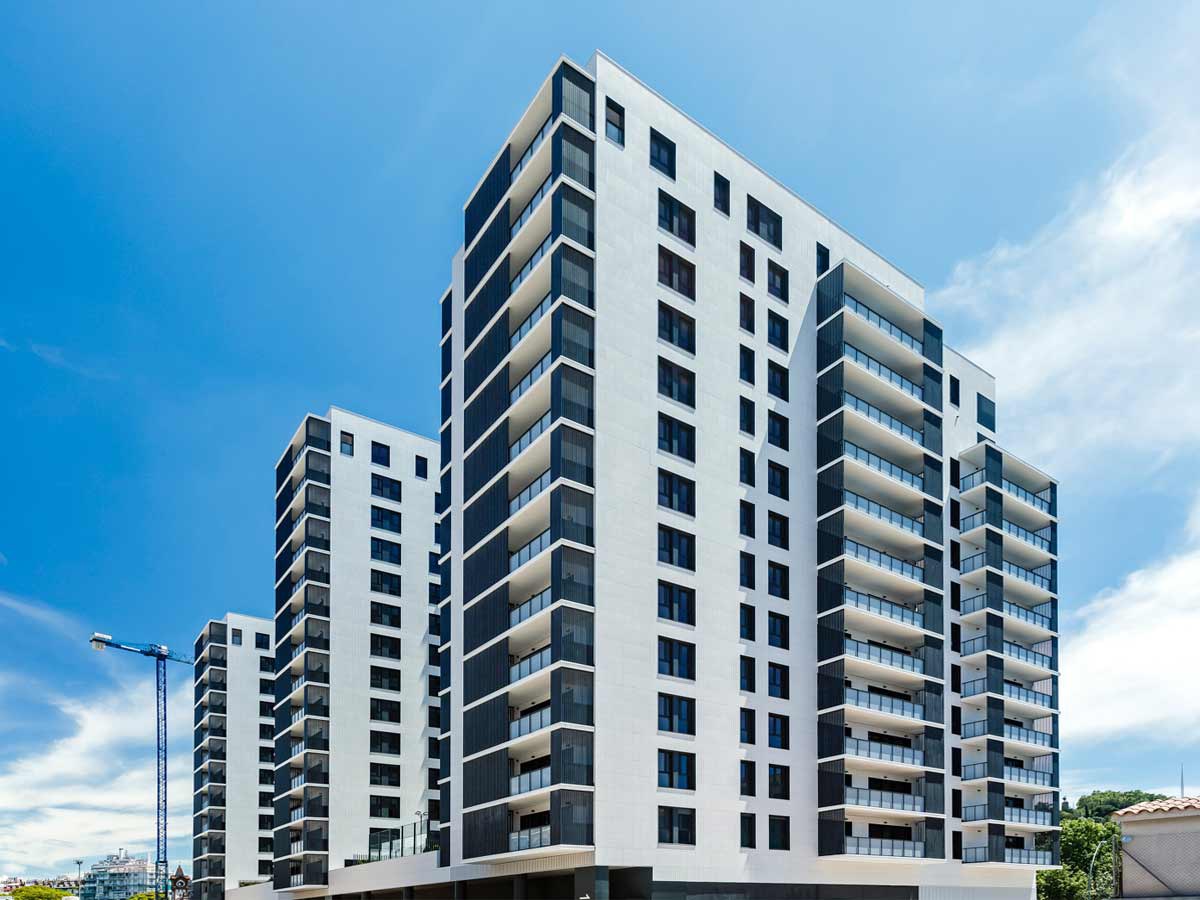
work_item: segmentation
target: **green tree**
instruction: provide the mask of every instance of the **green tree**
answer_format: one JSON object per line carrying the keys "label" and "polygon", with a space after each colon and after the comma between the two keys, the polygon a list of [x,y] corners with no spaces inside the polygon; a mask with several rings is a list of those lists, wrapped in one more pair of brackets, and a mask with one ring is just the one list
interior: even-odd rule
{"label": "green tree", "polygon": [[1094,897],[1108,897],[1112,895],[1112,845],[1114,835],[1119,841],[1120,829],[1115,823],[1084,818],[1063,819],[1060,840],[1062,870],[1038,872],[1038,900],[1090,900],[1087,895],[1087,876],[1093,853],[1100,844],[1093,871],[1094,885]]}
{"label": "green tree", "polygon": [[69,891],[55,889],[47,886],[37,885],[29,885],[13,889],[12,896],[13,900],[59,900],[70,893]]}
{"label": "green tree", "polygon": [[1126,791],[1094,791],[1080,797],[1074,808],[1063,811],[1062,819],[1086,818],[1107,820],[1113,812],[1138,803],[1155,800],[1165,799],[1164,795],[1151,793],[1139,790],[1130,790]]}

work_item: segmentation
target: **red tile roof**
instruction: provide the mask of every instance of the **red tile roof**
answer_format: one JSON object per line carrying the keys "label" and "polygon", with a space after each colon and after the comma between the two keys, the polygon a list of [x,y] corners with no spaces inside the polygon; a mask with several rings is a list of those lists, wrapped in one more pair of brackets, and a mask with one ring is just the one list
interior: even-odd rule
{"label": "red tile roof", "polygon": [[1112,814],[1113,817],[1135,816],[1140,814],[1191,810],[1200,811],[1200,797],[1179,797],[1159,800],[1142,802],[1117,811]]}

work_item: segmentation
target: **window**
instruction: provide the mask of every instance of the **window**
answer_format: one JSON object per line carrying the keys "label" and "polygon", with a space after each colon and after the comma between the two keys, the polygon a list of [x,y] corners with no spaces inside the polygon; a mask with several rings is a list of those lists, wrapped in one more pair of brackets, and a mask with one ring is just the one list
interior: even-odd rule
{"label": "window", "polygon": [[675,144],[651,127],[650,132],[650,165],[674,180],[676,173],[676,167]]}
{"label": "window", "polygon": [[788,350],[788,323],[787,319],[769,310],[768,315],[768,327],[767,338],[769,344],[785,352]]}
{"label": "window", "polygon": [[261,656],[259,659],[259,671],[274,674],[274,659],[270,656]]}
{"label": "window", "polygon": [[422,479],[428,479],[428,459],[418,454],[415,458],[415,477]]}
{"label": "window", "polygon": [[687,515],[695,515],[695,482],[682,476],[664,469],[658,469],[658,501],[659,505]]}
{"label": "window", "polygon": [[747,228],[778,249],[782,249],[782,220],[780,216],[748,194],[747,199]]}
{"label": "window", "polygon": [[369,780],[371,785],[390,786],[400,787],[401,779],[400,766],[389,764],[371,762],[369,768]]}
{"label": "window", "polygon": [[695,754],[678,751],[658,750],[658,787],[682,790],[695,790]]}
{"label": "window", "polygon": [[788,282],[788,271],[772,261],[768,260],[767,270],[768,278],[767,288],[769,294],[787,303],[789,299]]}
{"label": "window", "polygon": [[231,631],[231,644],[237,646],[242,645],[242,630],[234,627]]}
{"label": "window", "polygon": [[714,208],[726,215],[730,214],[730,184],[729,180],[719,173],[714,171]]}
{"label": "window", "polygon": [[695,827],[695,809],[659,806],[658,808],[659,844],[675,844],[692,845],[696,844]]}
{"label": "window", "polygon": [[371,443],[371,460],[373,464],[390,467],[390,448],[388,445],[373,441]]}
{"label": "window", "polygon": [[370,687],[376,689],[396,691],[401,691],[401,670],[378,666],[370,666]]}
{"label": "window", "polygon": [[830,250],[819,242],[816,245],[816,276],[819,277],[829,270],[830,266]]}
{"label": "window", "polygon": [[659,636],[658,641],[658,670],[659,674],[692,680],[695,678],[695,644]]}
{"label": "window", "polygon": [[750,348],[743,346],[739,346],[739,377],[743,381],[753,385],[755,380],[755,368],[754,351]]}
{"label": "window", "polygon": [[753,248],[744,243],[740,243],[739,270],[741,277],[753,283],[755,278],[755,252]]}
{"label": "window", "polygon": [[768,719],[769,747],[780,749],[789,749],[790,742],[789,731],[789,720],[787,716],[778,714],[769,714]]}
{"label": "window", "polygon": [[695,213],[692,209],[660,189],[658,195],[658,224],[662,228],[689,244],[695,246]]}
{"label": "window", "polygon": [[739,404],[739,430],[751,436],[755,433],[755,409],[753,401],[741,396]]}
{"label": "window", "polygon": [[740,730],[739,741],[744,744],[756,744],[756,731],[755,712],[753,709],[743,708],[739,710],[739,726]]}
{"label": "window", "polygon": [[951,405],[960,406],[960,380],[952,374],[949,378],[949,387],[950,401]]}
{"label": "window", "polygon": [[740,813],[740,848],[753,849],[756,847],[756,818],[754,813]]}
{"label": "window", "polygon": [[755,611],[754,607],[748,604],[740,604],[739,611],[739,631],[740,639],[748,641],[755,641]]}
{"label": "window", "polygon": [[740,327],[750,333],[754,333],[755,329],[755,316],[754,303],[753,299],[742,293],[739,300],[739,323]]}
{"label": "window", "polygon": [[695,734],[695,699],[660,693],[658,697],[658,727],[659,731],[686,734]]}
{"label": "window", "polygon": [[658,254],[658,277],[659,283],[691,299],[695,299],[695,266],[664,247],[660,246]]}
{"label": "window", "polygon": [[273,695],[274,691],[274,683],[272,679],[264,678],[259,680],[259,693],[266,695]]}
{"label": "window", "polygon": [[400,797],[369,795],[369,816],[379,818],[390,818],[397,819],[401,817]]}
{"label": "window", "polygon": [[789,471],[787,467],[775,462],[768,462],[768,493],[786,501],[789,497]]}
{"label": "window", "polygon": [[753,538],[755,535],[755,508],[753,503],[748,501],[739,501],[739,534],[744,537]]}
{"label": "window", "polygon": [[383,539],[371,537],[371,559],[381,561],[396,565],[401,565],[401,545],[397,543]]}
{"label": "window", "polygon": [[787,368],[783,367],[772,361],[768,361],[768,382],[767,386],[769,394],[785,401],[789,400],[789,377]]}
{"label": "window", "polygon": [[400,722],[401,703],[399,701],[376,698],[370,698],[370,719],[375,721],[390,722]]}
{"label": "window", "polygon": [[755,587],[755,558],[753,554],[743,551],[740,554],[740,586],[753,590]]}
{"label": "window", "polygon": [[790,575],[788,566],[776,562],[768,561],[768,593],[772,596],[783,599],[790,599]]}
{"label": "window", "polygon": [[658,422],[658,445],[659,449],[690,461],[695,461],[695,431],[694,427],[663,413],[659,413]]}
{"label": "window", "polygon": [[255,633],[255,648],[261,650],[267,650],[271,649],[270,636],[264,633]]}
{"label": "window", "polygon": [[786,417],[774,412],[768,412],[768,443],[781,449],[785,450],[789,449],[789,423]]}
{"label": "window", "polygon": [[396,502],[401,502],[401,481],[380,475],[372,472],[371,479],[371,491],[372,495]]}
{"label": "window", "polygon": [[768,540],[771,545],[787,550],[789,546],[789,519],[780,513],[768,512]]}
{"label": "window", "polygon": [[768,639],[771,646],[783,649],[788,649],[790,644],[789,627],[789,619],[787,615],[774,612],[768,612]]}
{"label": "window", "polygon": [[401,579],[399,575],[372,569],[370,573],[370,591],[384,593],[395,596],[401,596]]}
{"label": "window", "polygon": [[348,432],[342,431],[340,435],[340,450],[343,455],[353,456],[354,452],[354,435]]}
{"label": "window", "polygon": [[770,764],[768,768],[768,796],[772,799],[790,799],[790,768],[785,765]]}
{"label": "window", "polygon": [[755,482],[755,461],[753,453],[749,450],[745,448],[739,448],[739,479],[740,483],[750,486],[754,486]]}
{"label": "window", "polygon": [[994,432],[996,419],[994,401],[981,394],[977,394],[977,421],[980,426]]}
{"label": "window", "polygon": [[695,591],[680,585],[660,580],[658,584],[658,617],[689,625],[695,625]]}
{"label": "window", "polygon": [[371,624],[397,628],[401,627],[401,607],[377,601],[371,601],[370,608],[370,620]]}
{"label": "window", "polygon": [[397,511],[387,509],[375,506],[371,506],[371,527],[389,531],[396,533],[401,533],[401,513]]}
{"label": "window", "polygon": [[775,663],[768,663],[768,675],[769,695],[779,699],[789,699],[790,693],[790,674],[789,669],[786,665]]}
{"label": "window", "polygon": [[694,373],[661,357],[658,361],[658,390],[659,394],[694,408],[695,404],[695,377]]}
{"label": "window", "polygon": [[775,850],[790,850],[790,817],[771,815],[769,819],[769,848]]}
{"label": "window", "polygon": [[605,133],[608,138],[623,147],[625,143],[625,109],[610,98],[606,98]]}
{"label": "window", "polygon": [[439,554],[431,550],[428,554],[427,570],[429,574],[436,575],[440,574]]}
{"label": "window", "polygon": [[741,656],[739,662],[740,690],[747,692],[754,692],[756,688],[755,685],[755,660],[751,657]]}
{"label": "window", "polygon": [[401,658],[401,642],[399,638],[372,633],[370,637],[370,655],[380,657],[397,660]]}
{"label": "window", "polygon": [[659,302],[658,307],[659,316],[658,321],[659,329],[658,334],[660,338],[690,353],[695,353],[695,319],[664,303]]}
{"label": "window", "polygon": [[750,760],[741,760],[739,768],[739,792],[741,796],[752,797],[756,795],[756,767],[754,761]]}

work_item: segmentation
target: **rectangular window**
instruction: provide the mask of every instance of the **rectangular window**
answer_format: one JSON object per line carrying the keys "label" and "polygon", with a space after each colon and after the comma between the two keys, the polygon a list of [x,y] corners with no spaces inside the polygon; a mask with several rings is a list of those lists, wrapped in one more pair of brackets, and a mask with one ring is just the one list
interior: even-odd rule
{"label": "rectangular window", "polygon": [[739,301],[739,324],[741,328],[750,333],[753,334],[755,330],[755,312],[753,299],[744,294],[740,294]]}
{"label": "rectangular window", "polygon": [[269,634],[259,633],[255,633],[255,645],[256,649],[267,650],[271,649],[270,638]]}
{"label": "rectangular window", "polygon": [[695,809],[659,806],[658,811],[658,840],[660,844],[696,845],[695,825]]}
{"label": "rectangular window", "polygon": [[768,796],[772,799],[790,799],[790,769],[787,765],[770,764],[768,768]]}
{"label": "rectangular window", "polygon": [[676,172],[676,151],[675,144],[651,127],[650,132],[650,165],[674,180]]}
{"label": "rectangular window", "polygon": [[660,468],[658,472],[658,501],[659,505],[687,515],[695,515],[695,482],[678,474]]}
{"label": "rectangular window", "polygon": [[660,301],[658,305],[658,334],[660,338],[690,353],[695,353],[695,339],[696,331],[694,319],[671,306]]}
{"label": "rectangular window", "polygon": [[786,417],[774,412],[768,412],[768,443],[781,449],[789,450],[789,423]]}
{"label": "rectangular window", "polygon": [[659,413],[658,422],[658,445],[659,449],[690,461],[695,461],[695,431],[694,427],[663,413]]}
{"label": "rectangular window", "polygon": [[995,432],[996,417],[994,401],[981,394],[977,394],[977,421],[980,426]]}
{"label": "rectangular window", "polygon": [[790,817],[771,815],[769,819],[769,848],[775,850],[790,850]]}
{"label": "rectangular window", "polygon": [[695,246],[695,213],[692,209],[660,189],[658,195],[658,208],[659,226],[687,243]]}
{"label": "rectangular window", "polygon": [[730,214],[730,184],[729,180],[719,173],[714,171],[714,208],[726,215]]}
{"label": "rectangular window", "polygon": [[428,479],[428,459],[418,454],[415,458],[415,477],[422,479]]}
{"label": "rectangular window", "polygon": [[691,371],[660,357],[658,361],[658,390],[659,394],[694,408],[695,404],[695,375]]}
{"label": "rectangular window", "polygon": [[691,680],[695,680],[695,644],[659,636],[658,641],[658,670],[659,674]]}
{"label": "rectangular window", "polygon": [[739,574],[740,582],[740,586],[753,590],[755,587],[755,558],[753,554],[742,551],[739,558],[740,562],[740,570]]}
{"label": "rectangular window", "polygon": [[397,819],[401,817],[400,797],[390,797],[370,795],[369,800],[369,816],[376,818],[388,818]]}
{"label": "rectangular window", "polygon": [[790,641],[789,616],[774,612],[768,612],[768,625],[769,645],[783,649],[789,649]]}
{"label": "rectangular window", "polygon": [[390,786],[400,787],[401,775],[400,767],[396,765],[371,762],[369,768],[369,780],[371,785]]}
{"label": "rectangular window", "polygon": [[754,435],[755,431],[755,407],[753,401],[745,397],[741,397],[739,403],[739,430],[749,435]]}
{"label": "rectangular window", "polygon": [[689,262],[660,245],[658,253],[658,279],[659,283],[691,299],[695,299],[695,266]]}
{"label": "rectangular window", "polygon": [[401,705],[399,701],[376,698],[370,698],[370,719],[374,721],[391,722],[400,722]]}
{"label": "rectangular window", "polygon": [[756,744],[756,729],[755,712],[753,709],[743,708],[739,710],[739,726],[740,732],[739,739],[740,743],[747,744]]}
{"label": "rectangular window", "polygon": [[830,252],[828,248],[818,242],[816,245],[816,276],[819,277],[829,270],[830,266]]}
{"label": "rectangular window", "polygon": [[375,506],[371,506],[371,527],[397,533],[401,533],[401,513],[397,511],[387,509]]}
{"label": "rectangular window", "polygon": [[625,109],[610,98],[606,98],[606,137],[623,147],[625,143]]}
{"label": "rectangular window", "polygon": [[780,216],[758,201],[754,197],[747,195],[747,228],[778,249],[782,250],[782,220]]}
{"label": "rectangular window", "polygon": [[960,405],[960,380],[952,374],[949,378],[949,393],[950,397],[949,402],[956,407]]}
{"label": "rectangular window", "polygon": [[695,735],[695,699],[674,695],[658,693],[658,730],[666,732]]}
{"label": "rectangular window", "polygon": [[740,243],[739,264],[739,268],[740,276],[753,284],[755,278],[755,252],[753,248],[743,242]]}
{"label": "rectangular window", "polygon": [[690,625],[695,625],[695,590],[676,584],[660,580],[658,584],[658,617]]}
{"label": "rectangular window", "polygon": [[397,596],[401,596],[401,579],[399,575],[372,569],[370,573],[370,587],[371,591]]}
{"label": "rectangular window", "polygon": [[743,346],[739,346],[739,376],[741,380],[749,384],[754,384],[755,378],[755,368],[754,351],[750,348]]}
{"label": "rectangular window", "polygon": [[768,315],[768,327],[767,338],[769,344],[785,352],[788,350],[788,323],[787,319],[769,310]]}
{"label": "rectangular window", "polygon": [[354,452],[354,435],[348,432],[342,431],[340,437],[340,450],[343,455],[353,456]]}
{"label": "rectangular window", "polygon": [[401,502],[401,481],[380,475],[372,472],[371,479],[371,495],[397,502]]}
{"label": "rectangular window", "polygon": [[739,535],[752,539],[755,535],[755,508],[753,503],[748,501],[739,501]]}
{"label": "rectangular window", "polygon": [[790,599],[790,574],[788,566],[776,562],[768,561],[768,593],[772,596],[782,599]]}
{"label": "rectangular window", "polygon": [[754,761],[750,760],[741,760],[739,769],[739,792],[741,796],[752,797],[756,795],[756,769]]}
{"label": "rectangular window", "polygon": [[780,513],[768,512],[768,540],[771,545],[784,549],[789,549],[789,519]]}
{"label": "rectangular window", "polygon": [[767,288],[769,293],[785,303],[789,302],[788,277],[788,271],[772,261],[768,260],[767,270],[768,278]]}
{"label": "rectangular window", "polygon": [[769,714],[768,719],[769,746],[776,749],[790,749],[790,733],[789,720],[787,716],[778,714]]}
{"label": "rectangular window", "polygon": [[756,688],[755,685],[755,660],[751,657],[741,656],[739,663],[740,685],[740,690],[746,692],[754,692]]}
{"label": "rectangular window", "polygon": [[768,493],[784,500],[789,499],[789,469],[780,463],[768,462]]}
{"label": "rectangular window", "polygon": [[397,660],[401,658],[401,642],[399,638],[372,633],[370,637],[370,655],[380,657]]}
{"label": "rectangular window", "polygon": [[401,670],[378,666],[370,666],[370,687],[376,689],[396,691],[401,691]]}
{"label": "rectangular window", "polygon": [[790,674],[789,669],[786,665],[775,663],[769,663],[768,667],[769,683],[769,696],[781,699],[788,699],[790,695]]}
{"label": "rectangular window", "polygon": [[390,467],[390,448],[388,445],[373,441],[371,443],[371,460],[373,464]]}
{"label": "rectangular window", "polygon": [[242,630],[234,627],[231,631],[231,641],[232,645],[238,646],[242,645]]}
{"label": "rectangular window", "polygon": [[370,605],[370,620],[371,624],[397,628],[401,627],[401,607],[377,601],[372,601]]}
{"label": "rectangular window", "polygon": [[401,752],[400,747],[400,735],[392,732],[377,731],[371,730],[370,735],[370,752],[391,755],[397,755]]}
{"label": "rectangular window", "polygon": [[740,813],[740,847],[746,849],[754,849],[756,846],[756,818],[754,813]]}
{"label": "rectangular window", "polygon": [[755,486],[755,461],[753,453],[749,450],[745,448],[739,448],[739,482],[744,485]]}
{"label": "rectangular window", "polygon": [[381,561],[396,565],[401,565],[401,545],[397,543],[383,539],[371,537],[371,559]]}
{"label": "rectangular window", "polygon": [[755,610],[753,606],[742,603],[739,608],[739,635],[741,640],[751,641],[755,641]]}
{"label": "rectangular window", "polygon": [[682,790],[695,790],[695,754],[678,751],[658,750],[658,787]]}
{"label": "rectangular window", "polygon": [[768,381],[767,388],[769,394],[785,401],[789,400],[789,376],[788,369],[772,361],[768,361]]}

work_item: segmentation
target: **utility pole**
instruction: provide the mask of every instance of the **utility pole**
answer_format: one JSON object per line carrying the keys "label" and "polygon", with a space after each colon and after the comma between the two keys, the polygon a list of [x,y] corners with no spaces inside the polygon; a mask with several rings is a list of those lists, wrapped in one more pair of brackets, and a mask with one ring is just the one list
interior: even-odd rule
{"label": "utility pole", "polygon": [[156,669],[157,769],[156,853],[154,884],[155,900],[165,900],[167,892],[167,720],[166,697],[166,664],[168,660],[192,666],[191,658],[171,652],[164,644],[135,644],[116,641],[111,635],[95,632],[89,640],[94,650],[101,651],[110,647],[155,659]]}

